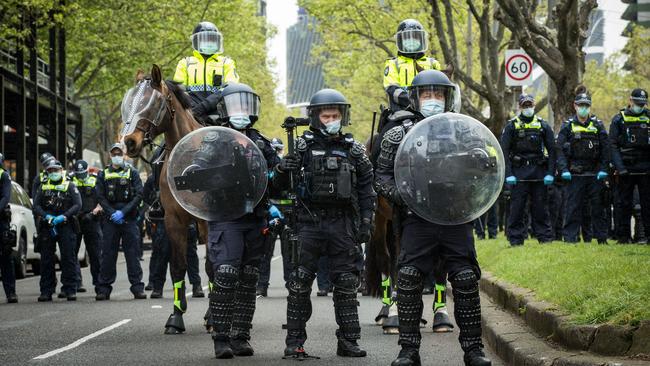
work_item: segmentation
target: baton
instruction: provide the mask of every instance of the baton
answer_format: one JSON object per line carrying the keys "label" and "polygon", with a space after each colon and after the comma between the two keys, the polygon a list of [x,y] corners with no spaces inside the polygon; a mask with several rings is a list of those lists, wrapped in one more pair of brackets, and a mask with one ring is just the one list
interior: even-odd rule
{"label": "baton", "polygon": [[374,137],[375,127],[377,111],[373,111],[373,116],[371,130],[369,148],[369,152],[372,152],[373,143]]}

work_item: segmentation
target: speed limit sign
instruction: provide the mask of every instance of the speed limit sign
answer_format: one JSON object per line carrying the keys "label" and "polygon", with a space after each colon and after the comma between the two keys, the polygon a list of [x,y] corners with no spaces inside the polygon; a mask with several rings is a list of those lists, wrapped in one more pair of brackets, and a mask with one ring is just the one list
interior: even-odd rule
{"label": "speed limit sign", "polygon": [[533,60],[521,49],[511,49],[506,51],[505,61],[506,75],[506,85],[511,86],[523,86],[532,84],[532,80]]}

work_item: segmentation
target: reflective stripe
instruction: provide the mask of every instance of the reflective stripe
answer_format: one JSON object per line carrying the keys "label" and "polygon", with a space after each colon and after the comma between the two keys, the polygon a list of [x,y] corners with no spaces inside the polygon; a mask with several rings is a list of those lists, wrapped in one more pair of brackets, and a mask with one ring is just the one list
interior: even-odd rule
{"label": "reflective stripe", "polygon": [[131,173],[131,169],[129,168],[125,170],[118,172],[111,172],[108,168],[104,170],[104,180],[118,179],[123,178],[130,179]]}
{"label": "reflective stripe", "polygon": [[575,133],[577,132],[580,133],[591,133],[595,134],[598,133],[598,129],[594,126],[593,121],[591,119],[589,125],[585,127],[577,123],[574,123],[577,121],[571,121],[571,131]]}
{"label": "reflective stripe", "polygon": [[525,123],[520,120],[518,115],[515,119],[516,123],[513,125],[515,125],[515,129],[541,129],[541,123],[538,118],[539,117],[533,116],[533,120],[529,123]]}
{"label": "reflective stripe", "polygon": [[646,123],[650,122],[650,118],[646,115],[642,116],[629,116],[625,115],[624,111],[620,112],[623,118],[624,123]]}
{"label": "reflective stripe", "polygon": [[88,176],[83,182],[75,177],[74,176],[73,181],[77,187],[95,187],[96,183],[96,177],[92,176]]}
{"label": "reflective stripe", "polygon": [[50,183],[49,179],[48,181],[41,186],[42,191],[54,190],[62,192],[66,192],[68,189],[70,181],[63,180],[60,184],[55,185]]}

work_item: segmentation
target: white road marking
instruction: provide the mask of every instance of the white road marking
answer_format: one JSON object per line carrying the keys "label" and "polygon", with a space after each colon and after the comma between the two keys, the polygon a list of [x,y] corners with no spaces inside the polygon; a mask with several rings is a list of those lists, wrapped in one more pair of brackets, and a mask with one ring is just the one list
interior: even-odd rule
{"label": "white road marking", "polygon": [[153,309],[160,309],[163,307],[160,305],[154,305],[150,307]]}
{"label": "white road marking", "polygon": [[53,356],[58,354],[75,348],[88,341],[89,340],[123,325],[131,321],[131,319],[125,319],[114,324],[97,331],[74,342],[66,346],[49,352],[39,356],[35,357],[34,360],[39,360],[46,359]]}
{"label": "white road marking", "polygon": [[271,261],[274,261],[281,258],[281,256],[277,256],[273,257]]}

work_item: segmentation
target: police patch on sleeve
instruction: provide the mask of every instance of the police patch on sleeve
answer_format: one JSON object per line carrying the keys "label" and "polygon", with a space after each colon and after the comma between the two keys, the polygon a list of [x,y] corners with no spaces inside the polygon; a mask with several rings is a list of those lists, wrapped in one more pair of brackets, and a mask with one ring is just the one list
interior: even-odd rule
{"label": "police patch on sleeve", "polygon": [[306,150],[307,148],[307,144],[305,139],[301,137],[299,137],[296,141],[296,149],[301,152],[307,151]]}
{"label": "police patch on sleeve", "polygon": [[359,157],[366,153],[364,152],[366,151],[365,146],[360,143],[356,141],[355,141],[352,146],[351,150],[350,151],[352,156],[357,157]]}

